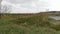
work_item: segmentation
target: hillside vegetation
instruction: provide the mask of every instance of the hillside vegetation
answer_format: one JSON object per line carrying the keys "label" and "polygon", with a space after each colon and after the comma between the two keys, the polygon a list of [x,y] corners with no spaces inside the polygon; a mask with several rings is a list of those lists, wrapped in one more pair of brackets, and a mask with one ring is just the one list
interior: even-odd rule
{"label": "hillside vegetation", "polygon": [[49,22],[53,19],[47,17],[50,15],[46,14],[42,13],[43,14],[27,14],[29,15],[25,14],[4,14],[0,16],[1,17],[0,20],[0,34],[60,34],[60,25],[55,25],[52,23]]}

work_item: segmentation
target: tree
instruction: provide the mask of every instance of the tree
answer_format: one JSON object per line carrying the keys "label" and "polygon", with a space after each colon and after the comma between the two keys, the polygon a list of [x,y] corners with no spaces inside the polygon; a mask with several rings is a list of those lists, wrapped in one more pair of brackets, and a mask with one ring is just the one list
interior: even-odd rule
{"label": "tree", "polygon": [[0,19],[1,17],[1,4],[2,0],[0,0]]}
{"label": "tree", "polygon": [[12,6],[10,5],[3,5],[1,11],[2,16],[0,17],[5,16],[6,16],[6,13],[10,13],[12,9]]}
{"label": "tree", "polygon": [[12,6],[8,5],[3,5],[1,11],[1,13],[10,13],[12,8]]}
{"label": "tree", "polygon": [[1,5],[1,6],[0,10],[1,9],[0,14],[1,18],[5,13],[10,13],[12,8],[12,5]]}

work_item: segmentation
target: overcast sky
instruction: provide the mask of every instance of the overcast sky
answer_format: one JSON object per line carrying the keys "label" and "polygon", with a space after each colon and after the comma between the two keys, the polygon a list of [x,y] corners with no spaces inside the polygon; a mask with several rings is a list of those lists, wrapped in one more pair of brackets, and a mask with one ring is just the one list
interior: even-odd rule
{"label": "overcast sky", "polygon": [[59,5],[60,1],[60,0],[3,0],[1,4],[4,5],[11,5],[12,7],[11,13],[12,12],[17,13],[21,12],[19,13],[34,13],[38,12],[45,11],[48,9],[50,10],[48,11],[60,11],[60,3]]}

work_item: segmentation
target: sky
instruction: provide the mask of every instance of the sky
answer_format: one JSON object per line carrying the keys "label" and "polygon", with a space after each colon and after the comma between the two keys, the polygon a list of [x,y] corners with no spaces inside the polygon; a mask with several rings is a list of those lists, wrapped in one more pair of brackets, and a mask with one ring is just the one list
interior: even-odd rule
{"label": "sky", "polygon": [[12,6],[11,13],[33,13],[44,12],[48,10],[49,8],[49,11],[60,11],[60,3],[59,5],[60,1],[60,0],[4,0],[0,3],[3,5]]}

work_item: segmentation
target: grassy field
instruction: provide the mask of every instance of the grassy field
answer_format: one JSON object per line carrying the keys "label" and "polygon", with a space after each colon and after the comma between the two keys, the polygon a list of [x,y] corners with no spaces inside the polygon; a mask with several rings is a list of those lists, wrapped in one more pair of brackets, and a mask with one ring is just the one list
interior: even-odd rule
{"label": "grassy field", "polygon": [[26,15],[22,14],[5,14],[1,16],[0,17],[1,17],[0,20],[0,34],[60,34],[60,24],[58,25],[56,25],[52,23],[49,22],[53,21],[49,18],[48,19],[48,14],[30,14]]}

